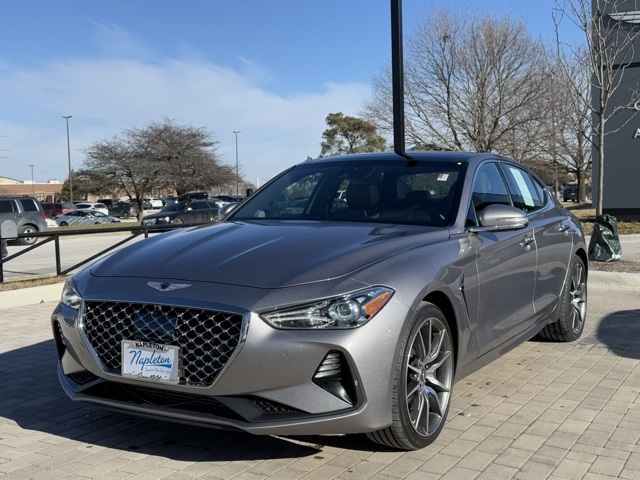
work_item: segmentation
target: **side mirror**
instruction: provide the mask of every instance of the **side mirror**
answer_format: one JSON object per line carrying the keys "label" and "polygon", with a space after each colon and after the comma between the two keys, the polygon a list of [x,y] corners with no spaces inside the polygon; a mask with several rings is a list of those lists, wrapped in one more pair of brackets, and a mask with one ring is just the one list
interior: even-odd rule
{"label": "side mirror", "polygon": [[480,227],[471,227],[467,230],[472,233],[491,231],[516,230],[524,228],[528,226],[528,219],[524,211],[508,205],[493,204],[486,207],[477,214]]}

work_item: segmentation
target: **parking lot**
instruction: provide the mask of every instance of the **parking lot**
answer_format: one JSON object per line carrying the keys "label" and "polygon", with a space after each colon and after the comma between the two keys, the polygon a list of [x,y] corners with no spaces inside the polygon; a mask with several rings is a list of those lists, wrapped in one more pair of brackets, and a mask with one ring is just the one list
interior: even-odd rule
{"label": "parking lot", "polygon": [[571,344],[530,341],[471,376],[458,381],[447,425],[435,444],[420,451],[404,452],[381,449],[360,436],[323,436],[299,438],[260,437],[147,420],[71,403],[56,382],[54,346],[49,329],[49,318],[54,302],[0,310],[0,370],[4,382],[0,394],[0,479],[85,479],[89,478],[112,479],[190,479],[194,478],[233,479],[399,479],[569,479],[640,478],[640,295],[637,288],[596,286],[590,290],[588,323],[582,340]]}

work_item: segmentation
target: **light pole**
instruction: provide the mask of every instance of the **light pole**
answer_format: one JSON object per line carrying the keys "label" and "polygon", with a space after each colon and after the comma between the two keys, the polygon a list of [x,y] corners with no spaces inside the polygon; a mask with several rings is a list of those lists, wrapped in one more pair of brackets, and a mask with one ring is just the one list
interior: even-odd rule
{"label": "light pole", "polygon": [[32,191],[32,196],[35,197],[35,193],[34,176],[34,171],[33,169],[35,165],[31,164],[29,166],[31,169],[31,173]]}
{"label": "light pole", "polygon": [[242,132],[240,131],[232,131],[235,135],[235,139],[236,159],[236,196],[239,196],[239,173],[238,152],[238,134]]}
{"label": "light pole", "polygon": [[68,154],[68,161],[69,189],[70,197],[69,201],[73,203],[73,193],[72,180],[71,169],[70,150],[69,127],[69,118],[73,118],[70,114],[69,116],[62,116],[66,121],[67,140]]}

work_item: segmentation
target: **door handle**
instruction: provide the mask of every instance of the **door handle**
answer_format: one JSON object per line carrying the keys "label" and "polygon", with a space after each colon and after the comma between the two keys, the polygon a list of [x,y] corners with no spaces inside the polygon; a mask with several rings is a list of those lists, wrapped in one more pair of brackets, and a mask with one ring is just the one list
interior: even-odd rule
{"label": "door handle", "polygon": [[525,236],[521,242],[520,243],[521,246],[525,247],[529,247],[535,241],[533,237],[531,236]]}
{"label": "door handle", "polygon": [[564,233],[571,229],[571,226],[565,224],[561,224],[558,228],[558,230],[562,233]]}

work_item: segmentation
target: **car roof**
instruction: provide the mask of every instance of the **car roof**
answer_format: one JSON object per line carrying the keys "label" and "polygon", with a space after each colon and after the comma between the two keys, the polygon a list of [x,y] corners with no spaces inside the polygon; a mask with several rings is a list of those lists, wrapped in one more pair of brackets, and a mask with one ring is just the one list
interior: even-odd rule
{"label": "car roof", "polygon": [[511,160],[501,155],[490,153],[477,153],[453,151],[409,151],[403,156],[393,152],[380,152],[356,154],[320,158],[302,162],[299,165],[314,163],[351,162],[392,161],[405,162],[413,160],[418,161],[430,161],[455,162],[462,161],[468,163],[476,163],[488,159]]}

